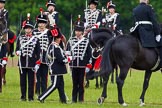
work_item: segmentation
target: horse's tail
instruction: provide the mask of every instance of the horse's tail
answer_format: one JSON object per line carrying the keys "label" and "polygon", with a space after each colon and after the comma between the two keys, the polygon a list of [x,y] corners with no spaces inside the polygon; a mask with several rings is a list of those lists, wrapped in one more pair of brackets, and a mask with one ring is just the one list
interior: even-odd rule
{"label": "horse's tail", "polygon": [[110,73],[112,72],[114,68],[112,62],[112,58],[113,60],[112,55],[112,50],[111,49],[114,42],[115,38],[111,38],[111,39],[107,41],[106,46],[105,44],[104,49],[102,53],[101,68],[101,74]]}

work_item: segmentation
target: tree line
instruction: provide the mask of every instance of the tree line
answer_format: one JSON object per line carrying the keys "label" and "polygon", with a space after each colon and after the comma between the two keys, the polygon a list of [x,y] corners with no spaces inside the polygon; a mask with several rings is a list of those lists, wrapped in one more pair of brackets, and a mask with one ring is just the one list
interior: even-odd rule
{"label": "tree line", "polygon": [[[14,29],[15,32],[19,30],[20,29],[21,21],[25,19],[28,12],[29,14],[30,12],[32,20],[35,21],[38,14],[40,14],[39,9],[42,8],[45,10],[47,9],[45,5],[47,1],[48,0],[6,0],[6,4],[5,7],[9,12],[10,28]],[[78,14],[80,14],[82,17],[84,13],[84,10],[86,7],[86,0],[55,0],[56,4],[56,11],[60,12],[59,13],[59,25],[62,30],[62,32],[67,36],[65,37],[69,37],[70,33],[70,23],[72,17],[73,21],[76,21],[77,19]],[[133,27],[132,11],[135,6],[139,4],[139,0],[112,0],[113,2],[116,6],[116,12],[118,12],[120,14],[121,18],[121,23],[123,30],[127,32],[132,25]],[[156,11],[158,21],[159,23],[162,22],[162,15],[161,17],[162,12],[160,0],[150,0],[150,4],[154,7],[155,13]],[[106,8],[106,3],[107,5],[108,0],[99,0],[99,4],[97,8],[102,9],[102,7]]]}

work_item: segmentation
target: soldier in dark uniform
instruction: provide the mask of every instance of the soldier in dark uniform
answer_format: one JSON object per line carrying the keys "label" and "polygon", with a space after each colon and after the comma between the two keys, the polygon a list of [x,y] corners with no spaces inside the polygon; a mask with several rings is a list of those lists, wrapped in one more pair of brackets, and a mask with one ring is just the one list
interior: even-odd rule
{"label": "soldier in dark uniform", "polygon": [[[38,28],[34,29],[33,33],[35,36],[39,38],[40,46],[41,51],[40,56],[41,63],[39,68],[37,72],[37,78],[36,89],[36,93],[38,96],[42,93],[47,89],[48,73],[48,66],[46,60],[46,54],[49,44],[50,44],[49,41],[48,31],[50,31],[46,28],[47,24],[47,16],[42,14],[40,14],[39,16],[38,14],[37,20]],[[39,36],[40,35],[42,36]]]}
{"label": "soldier in dark uniform", "polygon": [[66,55],[71,56],[70,58],[72,58],[72,63],[71,61],[70,66],[72,69],[72,81],[73,85],[72,94],[72,102],[76,103],[78,99],[79,102],[83,102],[84,100],[84,83],[85,73],[85,69],[87,64],[91,63],[91,48],[89,42],[89,40],[85,37],[83,37],[84,25],[84,23],[80,21],[77,21],[75,24],[74,31],[75,29],[75,37],[73,37],[68,41]]}
{"label": "soldier in dark uniform", "polygon": [[[11,55],[9,56],[14,57],[14,42],[16,39],[16,35],[14,35],[14,34],[11,30],[8,30],[8,42],[10,49],[10,51],[8,51],[8,55]],[[6,19],[7,23],[7,28],[9,29],[9,16],[8,18],[9,14],[8,16],[9,13],[7,12],[9,11],[4,8],[5,6],[5,4],[6,0],[0,0],[0,14],[2,11],[5,19]]]}
{"label": "soldier in dark uniform", "polygon": [[[59,13],[55,10],[56,6],[56,4],[54,0],[48,0],[47,5],[46,3],[47,8],[47,12],[44,12],[48,17],[49,22],[47,23],[49,23],[48,26],[49,29],[53,29],[54,26],[58,26],[59,17]],[[64,49],[66,48],[64,47],[66,44],[66,39],[64,35],[62,37],[62,43],[61,41],[60,46]]]}
{"label": "soldier in dark uniform", "polygon": [[63,50],[59,45],[61,41],[62,37],[62,35],[59,29],[59,28],[55,27],[57,28],[54,28],[55,32],[54,40],[50,45],[47,52],[47,55],[50,62],[49,63],[50,72],[51,78],[51,82],[52,82],[50,86],[48,87],[46,91],[41,94],[38,98],[38,99],[40,102],[44,102],[45,99],[56,89],[58,89],[60,100],[62,103],[66,103],[66,96],[64,90],[64,82],[63,75],[67,73],[66,65],[64,65],[68,63],[68,60]]}
{"label": "soldier in dark uniform", "polygon": [[59,15],[60,14],[56,11],[55,10],[56,4],[54,0],[48,0],[47,5],[46,3],[47,8],[47,12],[45,12],[48,16],[49,21],[50,25],[51,26],[58,25]]}
{"label": "soldier in dark uniform", "polygon": [[23,22],[23,29],[25,30],[25,34],[20,36],[17,40],[16,51],[16,55],[20,56],[19,57],[19,64],[18,62],[20,73],[20,81],[21,95],[21,99],[22,101],[26,101],[27,83],[27,77],[28,79],[28,99],[29,101],[33,101],[34,99],[34,73],[38,70],[40,63],[40,45],[39,40],[35,35],[34,37],[32,33],[33,29],[33,24],[28,18],[27,20]]}
{"label": "soldier in dark uniform", "polygon": [[97,9],[98,4],[98,0],[90,0],[89,4],[89,8],[84,10],[84,17],[83,22],[84,20],[84,25],[85,29],[98,28],[99,28],[100,25],[102,21],[102,15],[101,10]]}
{"label": "soldier in dark uniform", "polygon": [[107,28],[110,28],[113,32],[114,30],[114,36],[119,35],[117,34],[122,34],[122,32],[120,22],[120,14],[115,12],[115,9],[116,5],[111,2],[113,1],[111,1],[107,3],[107,7],[109,12],[105,14],[104,18],[102,20],[102,25]]}
{"label": "soldier in dark uniform", "polygon": [[[154,8],[153,10],[153,7],[148,4],[149,0],[140,0],[140,4],[136,7],[133,10],[133,14],[135,25],[136,26],[131,29],[131,32],[136,33],[140,34],[139,35],[140,40],[143,47],[149,47],[147,48],[156,47],[159,45],[157,45],[160,41],[161,38],[160,33],[160,28],[156,20]],[[160,48],[160,57],[162,61],[162,48]]]}
{"label": "soldier in dark uniform", "polygon": [[[7,33],[8,31],[7,39],[8,43],[6,44],[7,50],[7,55],[13,57],[14,57],[14,42],[16,39],[16,35],[12,34],[13,33],[10,29],[9,31],[9,20],[8,16],[10,15],[8,15],[8,11],[9,10],[5,9],[5,6],[6,0],[0,0],[0,12],[3,16],[5,19],[7,23]],[[6,72],[6,65],[4,65],[2,73],[2,78],[3,76],[2,81],[3,79],[2,83],[5,84],[6,84],[6,80],[5,76]]]}

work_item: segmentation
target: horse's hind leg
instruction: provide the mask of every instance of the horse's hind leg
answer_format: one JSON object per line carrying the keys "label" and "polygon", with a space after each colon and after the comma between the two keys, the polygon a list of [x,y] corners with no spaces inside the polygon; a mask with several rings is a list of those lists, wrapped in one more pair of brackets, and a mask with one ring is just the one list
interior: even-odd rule
{"label": "horse's hind leg", "polygon": [[143,84],[143,88],[142,93],[140,97],[140,106],[143,106],[144,104],[144,99],[146,91],[149,85],[150,78],[152,74],[152,71],[145,71],[144,81]]}
{"label": "horse's hind leg", "polygon": [[5,65],[2,70],[2,84],[5,85],[6,85],[6,65]]}
{"label": "horse's hind leg", "polygon": [[119,104],[124,105],[122,106],[127,106],[127,105],[124,101],[122,93],[122,89],[124,84],[124,81],[127,75],[129,68],[120,68],[120,72],[119,77],[118,76],[116,80],[118,92],[118,100]]}
{"label": "horse's hind leg", "polygon": [[2,91],[2,66],[0,66],[0,94]]}

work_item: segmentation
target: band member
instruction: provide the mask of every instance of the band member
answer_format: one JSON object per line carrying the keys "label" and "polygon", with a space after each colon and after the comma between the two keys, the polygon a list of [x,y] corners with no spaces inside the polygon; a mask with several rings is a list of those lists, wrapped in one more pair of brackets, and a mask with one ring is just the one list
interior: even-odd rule
{"label": "band member", "polygon": [[85,69],[87,64],[91,63],[91,59],[90,61],[91,55],[91,50],[90,46],[89,41],[86,37],[83,37],[84,25],[85,24],[81,21],[77,21],[75,24],[74,31],[75,29],[75,37],[73,37],[68,41],[66,55],[71,56],[70,58],[72,58],[72,63],[71,61],[70,66],[72,69],[72,81],[73,85],[72,94],[72,102],[76,103],[78,99],[79,102],[84,102],[84,83],[85,73]]}
{"label": "band member", "polygon": [[9,23],[8,19],[9,21],[8,16],[8,12],[5,8],[5,4],[6,0],[0,0],[0,13],[3,12],[4,17],[8,23],[7,22],[7,26],[9,26],[8,22]]}
{"label": "band member", "polygon": [[48,15],[49,23],[50,26],[58,25],[59,13],[56,11],[55,10],[56,4],[54,0],[48,0],[47,5],[46,3],[47,8],[47,12],[44,13]]}
{"label": "band member", "polygon": [[[27,88],[28,88],[28,99],[29,101],[33,101],[34,99],[34,77],[35,73],[38,69],[40,64],[40,45],[39,40],[35,35],[34,37],[32,33],[33,29],[33,24],[31,20],[30,22],[29,15],[30,17],[29,13],[28,16],[27,20],[23,22],[23,29],[25,30],[25,34],[20,36],[17,40],[16,51],[16,55],[19,56],[19,60],[18,64],[20,73],[20,81],[21,95],[21,99],[22,101],[26,101],[26,96]],[[28,83],[28,87],[27,87],[27,83]],[[28,79],[28,82],[27,81]]]}
{"label": "band member", "polygon": [[120,14],[115,12],[116,5],[111,2],[113,1],[111,1],[107,3],[108,13],[107,12],[102,20],[102,24],[104,27],[109,28],[113,31],[114,31],[114,36],[116,36],[118,34],[122,34],[121,26],[120,21]]}
{"label": "band member", "polygon": [[37,22],[38,28],[34,29],[33,33],[38,39],[39,37],[40,47],[41,51],[40,56],[41,63],[39,68],[37,72],[37,78],[36,89],[36,93],[38,96],[44,92],[47,88],[48,74],[48,66],[46,60],[46,54],[49,44],[49,40],[48,29],[46,28],[47,24],[47,16],[42,14],[42,11],[40,15],[39,14],[37,18]]}
{"label": "band member", "polygon": [[102,21],[102,15],[101,10],[97,9],[98,4],[98,0],[90,0],[89,4],[89,8],[84,10],[84,17],[83,22],[84,20],[84,25],[85,29],[95,28],[99,28],[100,25]]}
{"label": "band member", "polygon": [[[47,8],[47,12],[44,12],[48,17],[49,22],[48,27],[50,30],[52,27],[52,30],[54,26],[58,26],[59,17],[59,13],[55,10],[56,6],[56,4],[54,0],[48,0],[47,5],[46,3]],[[63,34],[62,39],[62,43],[61,41],[60,46],[64,49],[65,49],[66,43],[66,38]],[[52,39],[50,42],[53,41]]]}
{"label": "band member", "polygon": [[66,65],[64,64],[68,63],[68,60],[63,50],[59,45],[61,41],[62,37],[62,35],[59,29],[59,27],[58,29],[57,27],[53,29],[53,32],[54,40],[50,45],[47,52],[47,55],[50,62],[49,66],[50,70],[51,80],[51,84],[47,89],[46,91],[41,94],[38,98],[38,99],[40,102],[44,102],[45,99],[56,89],[58,89],[60,100],[62,103],[66,103],[66,96],[64,90],[64,82],[63,75],[67,73]]}

